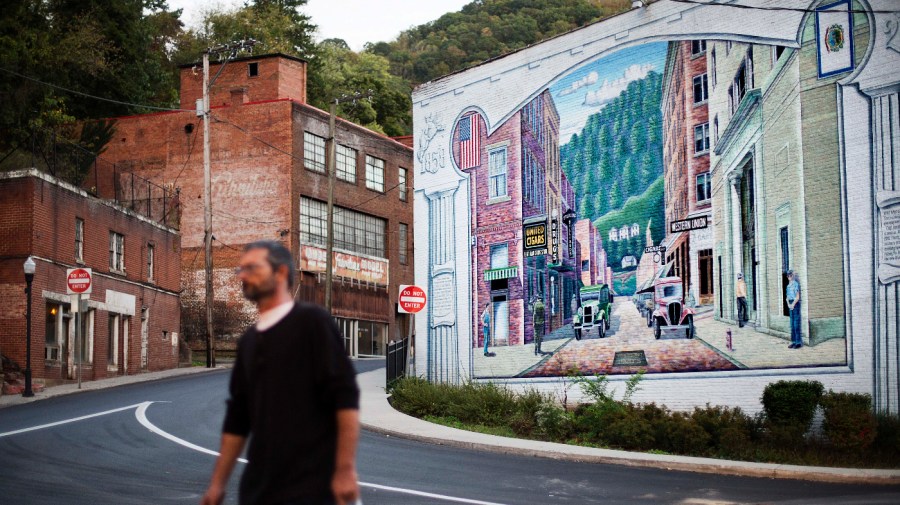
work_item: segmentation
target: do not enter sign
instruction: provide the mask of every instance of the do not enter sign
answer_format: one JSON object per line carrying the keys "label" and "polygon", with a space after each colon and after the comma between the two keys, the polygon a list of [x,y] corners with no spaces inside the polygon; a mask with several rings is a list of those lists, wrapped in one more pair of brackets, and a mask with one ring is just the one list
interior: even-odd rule
{"label": "do not enter sign", "polygon": [[410,313],[414,314],[419,312],[425,307],[427,297],[425,291],[420,287],[413,285],[400,285],[398,305],[398,311],[402,313]]}
{"label": "do not enter sign", "polygon": [[67,269],[67,294],[90,294],[92,286],[92,270],[88,268],[76,268],[74,269]]}

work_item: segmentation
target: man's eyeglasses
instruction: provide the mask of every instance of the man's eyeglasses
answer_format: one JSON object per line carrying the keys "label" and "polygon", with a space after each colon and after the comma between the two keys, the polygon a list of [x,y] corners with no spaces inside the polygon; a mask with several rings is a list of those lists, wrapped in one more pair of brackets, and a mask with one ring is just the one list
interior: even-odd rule
{"label": "man's eyeglasses", "polygon": [[263,265],[257,264],[250,264],[242,266],[237,267],[233,270],[235,275],[240,275],[242,272],[253,273],[263,268]]}

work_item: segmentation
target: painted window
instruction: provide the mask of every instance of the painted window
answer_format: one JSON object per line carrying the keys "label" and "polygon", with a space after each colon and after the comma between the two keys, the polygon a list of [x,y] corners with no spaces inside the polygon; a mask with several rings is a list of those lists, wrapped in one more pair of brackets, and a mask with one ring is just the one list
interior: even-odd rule
{"label": "painted window", "polygon": [[706,73],[693,77],[693,100],[694,104],[698,104],[707,101],[708,97],[708,86],[707,75]]}
{"label": "painted window", "polygon": [[336,147],[336,162],[335,175],[337,179],[356,184],[356,165],[357,151],[349,147],[338,144]]}
{"label": "painted window", "polygon": [[316,172],[325,173],[325,139],[308,132],[304,132],[304,164],[307,169]]}
{"label": "painted window", "polygon": [[491,269],[505,268],[509,266],[508,249],[508,244],[503,244],[491,245],[490,254]]}
{"label": "painted window", "polygon": [[489,198],[495,198],[507,195],[507,147],[503,147],[490,151],[489,156]]}
{"label": "painted window", "polygon": [[700,55],[706,51],[707,45],[705,40],[691,40],[691,54],[694,56]]}
{"label": "painted window", "polygon": [[124,260],[124,235],[114,232],[110,232],[109,239],[109,267],[111,271],[119,272],[121,273],[125,271]]}
{"label": "painted window", "polygon": [[711,179],[710,174],[707,172],[698,175],[696,181],[696,188],[697,202],[702,202],[711,199]]}
{"label": "painted window", "polygon": [[384,192],[384,168],[385,164],[384,160],[367,155],[366,158],[366,187],[379,192]]}
{"label": "painted window", "polygon": [[703,153],[708,151],[710,146],[709,129],[709,123],[704,123],[694,127],[694,140],[695,154]]}
{"label": "painted window", "polygon": [[712,87],[715,88],[717,80],[716,77],[716,52],[715,47],[711,51],[709,65],[709,73],[711,81]]}
{"label": "painted window", "polygon": [[45,328],[45,359],[55,361],[60,359],[60,348],[62,342],[67,342],[69,334],[69,326],[68,319],[63,317],[70,309],[70,305],[56,302],[48,300],[46,307]]}
{"label": "painted window", "polygon": [[120,316],[116,314],[110,313],[108,318],[107,359],[107,366],[117,366],[118,360],[119,322]]}

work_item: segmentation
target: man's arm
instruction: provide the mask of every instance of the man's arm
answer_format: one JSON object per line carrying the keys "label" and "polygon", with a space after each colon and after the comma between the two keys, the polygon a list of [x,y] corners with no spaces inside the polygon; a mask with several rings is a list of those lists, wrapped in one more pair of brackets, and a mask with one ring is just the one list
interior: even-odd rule
{"label": "man's arm", "polygon": [[206,492],[201,501],[201,505],[218,505],[222,503],[225,495],[225,488],[238,457],[242,451],[247,437],[227,433],[223,433],[221,443],[220,454],[216,461],[209,487]]}
{"label": "man's arm", "polygon": [[355,464],[356,452],[359,436],[359,411],[355,409],[338,409],[336,414],[337,432],[336,466],[332,481],[332,490],[338,505],[350,505],[360,497]]}

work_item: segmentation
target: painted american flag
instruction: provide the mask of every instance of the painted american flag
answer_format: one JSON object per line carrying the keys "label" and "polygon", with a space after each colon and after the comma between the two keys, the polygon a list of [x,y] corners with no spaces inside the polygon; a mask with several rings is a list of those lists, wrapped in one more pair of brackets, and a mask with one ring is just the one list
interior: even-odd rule
{"label": "painted american flag", "polygon": [[460,168],[465,169],[472,168],[480,165],[480,139],[481,135],[480,128],[480,122],[477,114],[472,114],[465,117],[461,118],[458,124],[458,132],[459,136],[458,140],[460,148]]}

